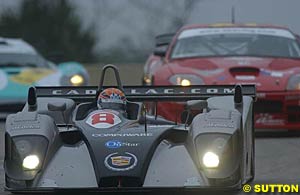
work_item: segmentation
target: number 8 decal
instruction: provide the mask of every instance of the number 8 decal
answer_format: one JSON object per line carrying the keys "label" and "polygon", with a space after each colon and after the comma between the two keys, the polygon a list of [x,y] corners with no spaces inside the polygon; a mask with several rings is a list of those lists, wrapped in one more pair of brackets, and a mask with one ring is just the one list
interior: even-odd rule
{"label": "number 8 decal", "polygon": [[116,114],[107,112],[96,112],[98,113],[94,113],[90,116],[88,118],[86,121],[87,124],[95,128],[109,128],[114,126],[120,123],[121,121],[121,120]]}

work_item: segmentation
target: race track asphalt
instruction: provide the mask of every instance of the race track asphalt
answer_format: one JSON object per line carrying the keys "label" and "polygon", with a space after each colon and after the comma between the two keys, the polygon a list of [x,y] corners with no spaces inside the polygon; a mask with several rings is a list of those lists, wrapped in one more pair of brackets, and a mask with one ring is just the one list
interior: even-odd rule
{"label": "race track asphalt", "polygon": [[[300,156],[299,152],[300,144],[300,139],[299,135],[293,136],[281,136],[287,134],[283,133],[276,137],[260,137],[256,138],[256,173],[255,180],[251,183],[252,187],[255,184],[300,184],[300,170],[299,166],[300,162]],[[6,195],[10,193],[3,191],[4,179],[3,165],[4,149],[4,125],[3,120],[0,124],[0,195]],[[245,194],[244,192],[240,192],[236,194]],[[257,194],[255,193],[246,193],[249,194]],[[269,136],[270,134],[266,135]]]}

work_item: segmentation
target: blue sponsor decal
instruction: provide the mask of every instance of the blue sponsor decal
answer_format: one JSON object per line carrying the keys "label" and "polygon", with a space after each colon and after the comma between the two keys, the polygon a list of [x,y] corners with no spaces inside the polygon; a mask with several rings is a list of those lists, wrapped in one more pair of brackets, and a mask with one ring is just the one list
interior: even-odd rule
{"label": "blue sponsor decal", "polygon": [[110,140],[112,141],[107,141],[105,144],[106,147],[109,148],[114,148],[112,149],[116,148],[120,148],[122,146],[122,142],[121,142],[117,140]]}
{"label": "blue sponsor decal", "polygon": [[114,149],[122,147],[135,147],[139,145],[139,143],[138,143],[122,142],[118,140],[109,140],[111,141],[107,141],[105,144],[106,147],[112,149]]}

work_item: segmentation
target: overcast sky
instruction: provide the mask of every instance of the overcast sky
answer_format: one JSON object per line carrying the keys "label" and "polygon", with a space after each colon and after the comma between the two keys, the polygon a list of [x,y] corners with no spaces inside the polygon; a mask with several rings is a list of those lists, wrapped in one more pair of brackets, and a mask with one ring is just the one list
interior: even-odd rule
{"label": "overcast sky", "polygon": [[[155,0],[153,1],[143,0],[69,0],[76,8],[77,12],[84,24],[84,29],[92,26],[96,29],[98,41],[95,50],[102,50],[119,44],[121,39],[133,42],[133,46],[140,48],[147,47],[152,44],[153,40],[150,35],[168,32],[170,27],[168,22],[170,17],[168,15],[180,16],[184,13],[182,0]],[[240,23],[251,22],[287,26],[295,32],[300,34],[300,0],[198,0],[188,14],[187,23],[202,23],[206,24],[220,22],[230,22],[232,5],[235,7],[236,22]],[[18,10],[18,6],[23,0],[0,0],[0,15],[3,10],[8,9]]]}

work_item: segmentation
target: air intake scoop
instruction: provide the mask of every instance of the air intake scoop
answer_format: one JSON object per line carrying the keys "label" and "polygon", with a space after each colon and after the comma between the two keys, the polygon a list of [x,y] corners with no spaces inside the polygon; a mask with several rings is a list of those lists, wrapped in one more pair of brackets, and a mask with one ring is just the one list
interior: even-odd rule
{"label": "air intake scoop", "polygon": [[255,76],[255,77],[259,75],[260,70],[258,68],[254,67],[232,67],[234,68],[230,68],[230,70],[229,70],[232,76]]}

